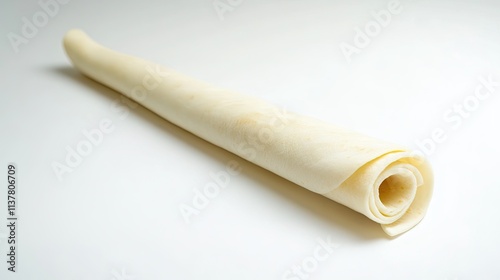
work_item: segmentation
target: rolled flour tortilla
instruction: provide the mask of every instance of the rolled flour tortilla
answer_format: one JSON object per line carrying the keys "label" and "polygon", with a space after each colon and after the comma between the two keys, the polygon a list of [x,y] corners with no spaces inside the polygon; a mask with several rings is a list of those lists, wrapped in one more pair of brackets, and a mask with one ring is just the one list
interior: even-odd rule
{"label": "rolled flour tortilla", "polygon": [[433,179],[430,167],[424,159],[402,147],[337,127],[315,119],[285,112],[276,107],[256,98],[213,86],[144,60],[116,52],[96,43],[80,30],[71,30],[64,37],[64,47],[74,66],[85,75],[129,97],[174,124],[206,140],[262,167],[311,191],[320,194],[363,214],[381,225],[384,231],[392,237],[413,228],[424,216],[432,194]]}

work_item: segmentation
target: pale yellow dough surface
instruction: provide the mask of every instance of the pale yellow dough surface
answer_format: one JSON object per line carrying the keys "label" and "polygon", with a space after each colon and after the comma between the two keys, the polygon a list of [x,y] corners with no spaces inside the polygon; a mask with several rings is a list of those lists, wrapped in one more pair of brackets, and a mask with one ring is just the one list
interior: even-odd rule
{"label": "pale yellow dough surface", "polygon": [[[384,231],[392,237],[413,228],[424,216],[432,195],[433,179],[429,163],[403,147],[340,128],[318,120],[290,113],[284,118],[278,114],[281,110],[256,98],[219,88],[193,79],[153,63],[108,49],[96,43],[80,30],[70,30],[64,38],[64,47],[74,66],[85,75],[131,98],[171,122],[210,142],[254,163],[311,191],[318,193],[361,213],[381,225]],[[260,140],[256,155],[249,154],[247,147],[256,138]]]}

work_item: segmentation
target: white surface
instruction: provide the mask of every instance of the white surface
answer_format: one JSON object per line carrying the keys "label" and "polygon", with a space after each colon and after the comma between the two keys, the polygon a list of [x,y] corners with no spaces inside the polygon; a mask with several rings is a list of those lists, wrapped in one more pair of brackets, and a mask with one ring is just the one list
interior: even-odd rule
{"label": "white surface", "polygon": [[[340,246],[312,272],[307,279],[478,279],[496,279],[500,276],[499,205],[499,127],[500,86],[459,124],[445,120],[442,115],[474,94],[480,78],[491,75],[500,81],[500,1],[400,1],[404,9],[348,63],[339,46],[343,41],[352,45],[356,27],[363,27],[374,19],[369,11],[386,9],[389,1],[338,2],[330,1],[230,1],[236,6],[220,20],[211,1],[73,1],[66,4],[15,53],[7,36],[10,31],[21,35],[22,17],[30,18],[42,8],[34,1],[2,3],[1,16],[0,113],[0,169],[5,179],[7,162],[15,162],[19,167],[18,222],[18,273],[7,272],[6,226],[0,227],[0,279],[281,279],[286,272],[312,255],[319,244],[317,238],[330,239]],[[142,107],[130,109],[128,115],[113,110],[112,104],[122,96],[79,75],[70,65],[61,47],[62,34],[75,26],[83,29],[104,45],[166,65],[199,79],[261,97],[287,108],[388,140],[414,147],[441,127],[447,138],[430,155],[436,178],[434,197],[426,219],[413,230],[395,239],[386,238],[379,226],[361,215],[277,177],[166,122]],[[222,171],[231,159],[239,162],[244,169],[187,225],[178,209],[182,203],[190,204],[195,192],[211,181],[210,173]],[[112,120],[114,127],[72,173],[66,173],[60,182],[52,168],[53,162],[65,163],[66,145],[74,148],[85,139],[81,131],[94,129],[105,118]],[[1,225],[6,224],[6,180],[0,183]]]}

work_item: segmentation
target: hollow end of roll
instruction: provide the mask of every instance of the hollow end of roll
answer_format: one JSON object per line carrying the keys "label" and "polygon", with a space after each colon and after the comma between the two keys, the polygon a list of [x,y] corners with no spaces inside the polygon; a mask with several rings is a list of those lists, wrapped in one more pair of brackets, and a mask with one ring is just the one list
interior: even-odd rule
{"label": "hollow end of roll", "polygon": [[393,212],[397,212],[406,206],[412,201],[415,194],[415,184],[409,182],[408,178],[400,175],[391,175],[382,181],[378,189],[379,199],[380,201],[390,213]]}

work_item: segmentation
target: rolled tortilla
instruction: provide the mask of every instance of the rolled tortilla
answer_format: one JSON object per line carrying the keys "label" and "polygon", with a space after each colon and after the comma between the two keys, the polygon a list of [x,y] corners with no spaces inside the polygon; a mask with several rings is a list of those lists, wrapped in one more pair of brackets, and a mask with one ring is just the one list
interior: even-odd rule
{"label": "rolled tortilla", "polygon": [[96,43],[80,30],[71,30],[64,37],[64,47],[74,66],[85,75],[131,98],[172,123],[206,140],[262,167],[311,191],[320,194],[363,214],[374,221],[381,224],[384,231],[392,237],[413,228],[424,216],[432,194],[433,178],[428,162],[416,154],[402,147],[337,127],[315,119],[286,112],[259,99],[209,85],[147,61],[113,51]]}

